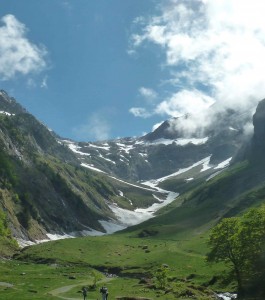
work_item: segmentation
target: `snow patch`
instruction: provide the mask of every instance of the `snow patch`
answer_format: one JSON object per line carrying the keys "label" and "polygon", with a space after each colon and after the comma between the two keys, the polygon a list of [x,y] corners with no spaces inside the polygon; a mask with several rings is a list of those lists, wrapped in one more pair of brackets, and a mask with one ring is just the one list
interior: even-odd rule
{"label": "snow patch", "polygon": [[108,150],[106,151],[110,150],[110,146],[106,143],[102,144],[105,146],[101,146],[94,144],[89,143],[89,144],[84,147],[88,147],[101,149],[106,150]]}
{"label": "snow patch", "polygon": [[227,300],[237,299],[237,294],[233,294],[228,292],[224,293],[217,294],[217,295],[220,299]]}
{"label": "snow patch", "polygon": [[196,145],[200,145],[204,144],[208,141],[208,137],[204,137],[206,138],[193,138],[187,139],[181,138],[183,139],[178,139],[174,142],[178,145],[179,145],[183,146],[186,145],[190,143]]}
{"label": "snow patch", "polygon": [[191,143],[191,144],[198,145],[204,144],[208,141],[208,137],[204,137],[206,138],[192,138],[186,139],[188,138],[170,139],[165,139],[163,138],[155,140],[151,142],[148,142],[148,144],[160,144],[169,145],[175,143],[175,144],[180,146],[184,146]]}
{"label": "snow patch", "polygon": [[9,116],[13,116],[16,114],[12,114],[8,112],[4,111],[0,111],[0,114],[3,114]]}
{"label": "snow patch", "polygon": [[[120,156],[121,157],[124,159],[128,161],[130,160],[123,155],[121,153]],[[121,158],[119,159],[122,160]]]}
{"label": "snow patch", "polygon": [[155,198],[159,200],[159,203],[155,203],[151,206],[147,208],[138,208],[133,211],[128,210],[121,208],[116,205],[110,205],[110,207],[119,220],[125,227],[135,225],[154,217],[154,213],[161,208],[172,202],[179,194],[177,193],[172,192],[168,192],[168,194],[165,200],[157,197]]}
{"label": "snow patch", "polygon": [[234,131],[239,131],[239,130],[232,127],[229,127],[229,130]]}
{"label": "snow patch", "polygon": [[85,153],[78,150],[79,149],[82,147],[78,146],[70,141],[66,140],[63,140],[64,143],[66,143],[70,150],[74,152],[75,153],[86,156],[90,156],[90,154],[89,153]]}
{"label": "snow patch", "polygon": [[101,158],[114,164],[116,164],[116,162],[110,159],[106,158],[101,154],[99,154],[99,158],[100,156]]}
{"label": "snow patch", "polygon": [[143,157],[147,157],[147,154],[145,153],[139,153],[139,155]]}
{"label": "snow patch", "polygon": [[187,182],[194,180],[194,178],[189,178],[185,179],[186,183]]}
{"label": "snow patch", "polygon": [[162,139],[158,139],[151,142],[148,142],[148,144],[156,144],[154,145],[160,144],[169,145],[175,142],[175,140],[160,138]]}
{"label": "snow patch", "polygon": [[85,163],[81,163],[81,167],[82,166],[86,168],[90,168],[89,169],[99,172],[104,173],[106,174],[107,173],[99,169],[94,167],[93,165],[89,165]]}
{"label": "snow patch", "polygon": [[66,234],[62,235],[58,234],[53,234],[49,233],[47,234],[46,234],[50,240],[56,240],[69,238],[73,238],[73,235]]}
{"label": "snow patch", "polygon": [[125,153],[129,154],[130,150],[134,149],[134,145],[127,145],[120,143],[116,143],[117,146],[119,146],[119,150],[122,151],[127,152]]}
{"label": "snow patch", "polygon": [[204,169],[204,164],[206,164],[208,165],[211,156],[210,156],[195,163],[189,167],[181,169],[180,169],[176,172],[172,174],[168,175],[158,179],[154,179],[149,181],[143,182],[141,183],[143,184],[154,187],[159,184],[159,183],[164,181],[172,177],[174,177],[178,175],[186,172],[197,166],[202,165]]}
{"label": "snow patch", "polygon": [[205,163],[204,161],[203,166],[200,172],[203,172],[209,169],[211,169],[212,166],[210,164],[210,160],[211,156],[210,155],[206,161],[205,159]]}
{"label": "snow patch", "polygon": [[145,144],[145,142],[141,140],[136,140],[135,143],[135,145],[141,145]]}
{"label": "snow patch", "polygon": [[229,166],[230,162],[232,159],[232,157],[231,157],[226,160],[218,164],[214,169],[222,169],[228,166]]}
{"label": "snow patch", "polygon": [[120,182],[124,183],[128,185],[133,186],[137,188],[150,191],[154,192],[157,190],[147,188],[140,186],[130,183],[127,182],[117,178],[113,177],[114,176],[109,176],[109,177],[114,179]]}
{"label": "snow patch", "polygon": [[23,248],[29,246],[35,245],[35,243],[31,241],[18,238],[16,238],[17,241],[20,248]]}

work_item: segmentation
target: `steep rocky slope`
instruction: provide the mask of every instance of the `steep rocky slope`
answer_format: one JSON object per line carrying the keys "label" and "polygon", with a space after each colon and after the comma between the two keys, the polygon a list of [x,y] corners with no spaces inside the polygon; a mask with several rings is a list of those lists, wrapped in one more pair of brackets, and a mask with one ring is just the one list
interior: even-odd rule
{"label": "steep rocky slope", "polygon": [[[251,144],[251,136],[246,134],[244,129],[250,119],[249,114],[240,114],[236,111],[224,110],[215,113],[215,121],[188,134],[182,128],[183,121],[190,121],[191,115],[166,121],[151,133],[139,138],[128,138],[99,142],[76,142],[60,138],[36,119],[3,91],[0,91],[0,208],[6,212],[13,234],[18,238],[36,240],[51,238],[53,234],[100,234],[117,230],[153,217],[155,212],[161,207],[173,201],[178,194],[200,187],[205,199],[215,194],[215,190],[223,189],[219,186],[211,185],[226,168],[234,161],[247,160],[260,161],[263,156],[264,111],[264,101],[260,103],[254,117],[254,136]],[[240,178],[234,190],[241,191],[235,194],[236,198],[246,186],[253,188],[263,180],[263,170],[259,169],[258,182],[248,168],[244,175],[244,188],[240,187]],[[180,197],[173,206],[185,206],[186,198]],[[232,198],[225,192],[228,205]],[[211,191],[204,192],[204,185]],[[253,177],[247,180],[249,174]]]}
{"label": "steep rocky slope", "polygon": [[2,90],[0,96],[0,206],[8,216],[10,226],[15,237],[27,240],[38,240],[47,239],[50,234],[61,234],[77,232],[85,234],[98,234],[113,230],[113,227],[121,228],[122,223],[114,212],[120,207],[132,210],[139,206],[143,208],[159,201],[156,196],[161,194],[160,198],[165,199],[166,194],[158,193],[154,190],[133,186],[89,169],[82,166],[74,153],[57,139],[56,135],[19,105],[14,99],[10,97]]}

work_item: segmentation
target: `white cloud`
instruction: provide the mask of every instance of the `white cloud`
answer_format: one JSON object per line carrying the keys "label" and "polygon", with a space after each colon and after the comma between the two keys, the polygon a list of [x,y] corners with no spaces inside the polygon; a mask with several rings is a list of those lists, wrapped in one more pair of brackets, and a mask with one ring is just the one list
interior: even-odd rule
{"label": "white cloud", "polygon": [[254,127],[252,123],[249,122],[245,124],[243,128],[244,133],[245,135],[249,135],[249,136],[253,135],[254,131]]}
{"label": "white cloud", "polygon": [[145,100],[149,103],[153,103],[153,102],[157,97],[157,93],[152,89],[144,87],[140,87],[142,88],[139,88],[139,92],[142,97],[144,97]]}
{"label": "white cloud", "polygon": [[111,129],[109,123],[104,118],[103,114],[95,113],[93,115],[89,117],[85,123],[78,126],[73,129],[73,133],[75,134],[76,138],[83,141],[86,140],[94,140],[99,141],[106,140],[110,138],[110,131]]}
{"label": "white cloud", "polygon": [[139,93],[143,100],[143,103],[147,105],[149,107],[143,108],[145,107],[133,107],[129,109],[129,112],[135,116],[135,117],[148,118],[153,115],[153,107],[157,101],[157,94],[153,89],[144,87],[140,87],[139,89]]}
{"label": "white cloud", "polygon": [[1,21],[3,24],[0,28],[0,79],[5,80],[13,78],[17,74],[21,74],[26,75],[32,73],[40,72],[46,68],[46,64],[45,57],[47,53],[46,49],[42,46],[38,46],[29,41],[26,36],[27,30],[26,26],[22,23],[17,20],[15,16],[11,15],[7,15],[2,17]]}
{"label": "white cloud", "polygon": [[187,90],[183,90],[179,92],[174,94],[168,99],[163,101],[156,107],[155,111],[157,114],[166,115],[173,117],[181,116],[183,113],[196,114],[200,113],[205,110],[215,102],[210,96],[208,96],[197,90],[193,90],[191,91]]}
{"label": "white cloud", "polygon": [[132,38],[135,48],[139,48],[143,44],[156,44],[165,55],[164,67],[170,69],[171,78],[160,78],[174,84],[175,90],[172,95],[159,104],[153,109],[153,113],[175,116],[184,113],[194,112],[198,114],[204,111],[208,104],[215,100],[218,106],[225,108],[232,108],[245,111],[251,108],[265,96],[265,78],[264,74],[265,66],[265,20],[264,16],[265,2],[258,0],[188,0],[168,0],[159,5],[159,11],[157,15],[147,19],[140,32],[133,34]]}
{"label": "white cloud", "polygon": [[151,116],[151,113],[146,110],[145,108],[139,107],[133,107],[129,109],[129,112],[133,114],[136,118],[137,117],[147,118]]}

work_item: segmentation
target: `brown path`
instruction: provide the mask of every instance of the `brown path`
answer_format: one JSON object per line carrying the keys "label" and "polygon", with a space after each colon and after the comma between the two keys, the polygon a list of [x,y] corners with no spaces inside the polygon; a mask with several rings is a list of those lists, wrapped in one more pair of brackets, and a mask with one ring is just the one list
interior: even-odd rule
{"label": "brown path", "polygon": [[[49,292],[48,293],[48,294],[61,299],[68,300],[78,300],[82,299],[82,295],[80,292],[80,297],[76,298],[71,298],[62,296],[61,294],[63,294],[71,290],[72,289],[80,286],[80,291],[82,286],[85,286],[92,283],[89,281],[84,281],[76,284],[64,286],[60,287]],[[99,284],[101,283],[105,283],[113,279],[114,278],[106,278],[98,282]],[[89,298],[89,300],[95,300],[97,299],[93,299]]]}

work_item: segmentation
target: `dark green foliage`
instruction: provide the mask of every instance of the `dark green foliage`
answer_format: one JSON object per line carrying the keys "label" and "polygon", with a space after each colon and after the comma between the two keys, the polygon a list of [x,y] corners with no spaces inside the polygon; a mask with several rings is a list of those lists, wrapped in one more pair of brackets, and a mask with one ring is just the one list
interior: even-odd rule
{"label": "dark green foliage", "polygon": [[144,229],[138,233],[138,237],[142,238],[147,237],[154,236],[158,234],[158,231],[156,230],[148,229]]}
{"label": "dark green foliage", "polygon": [[4,187],[5,188],[9,188],[18,184],[18,179],[14,164],[13,159],[6,154],[1,148],[0,151],[0,186]]}
{"label": "dark green foliage", "polygon": [[25,229],[29,229],[30,221],[31,218],[29,209],[27,208],[22,208],[22,211],[17,214],[17,217],[19,222]]}
{"label": "dark green foliage", "polygon": [[265,206],[258,208],[254,208],[250,210],[241,217],[227,218],[224,219],[216,226],[211,231],[209,243],[211,247],[211,251],[208,255],[208,261],[223,261],[227,263],[231,266],[231,270],[230,274],[237,280],[238,286],[238,291],[239,299],[244,299],[245,297],[261,295],[265,297],[265,291],[262,284],[265,274],[264,261],[265,251]]}
{"label": "dark green foliage", "polygon": [[5,213],[0,209],[0,236],[3,237],[10,237],[10,233],[11,234],[9,229],[8,226],[7,218]]}
{"label": "dark green foliage", "polygon": [[166,265],[161,265],[156,271],[154,275],[156,284],[158,288],[162,289],[163,291],[167,286],[169,278],[169,267]]}
{"label": "dark green foliage", "polygon": [[7,216],[4,211],[3,212],[0,208],[0,256],[11,257],[15,250],[16,251],[18,247],[17,241],[12,238],[10,228],[9,230],[8,224],[8,220]]}

